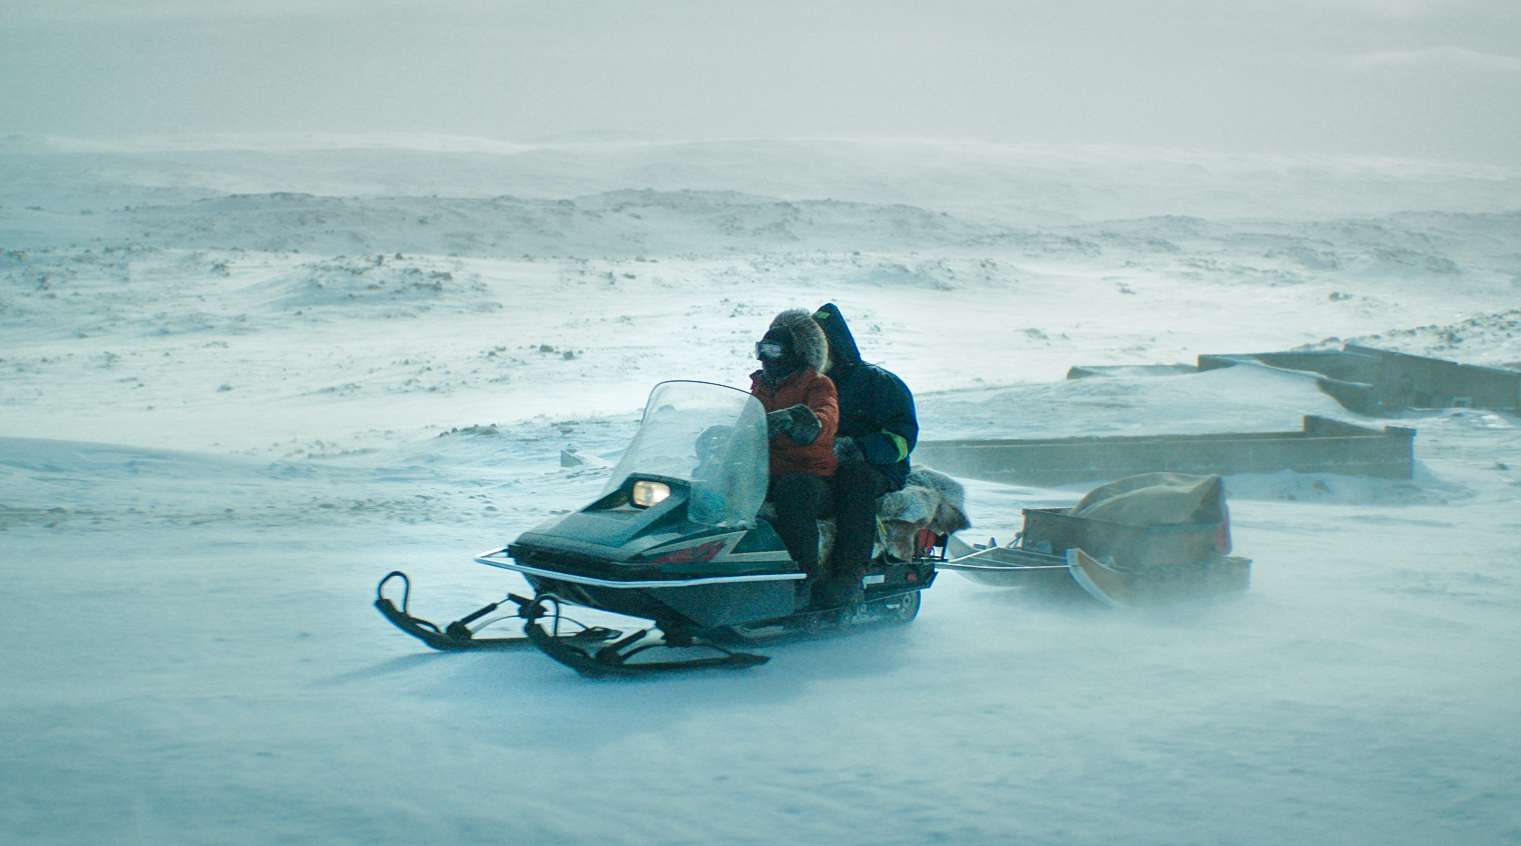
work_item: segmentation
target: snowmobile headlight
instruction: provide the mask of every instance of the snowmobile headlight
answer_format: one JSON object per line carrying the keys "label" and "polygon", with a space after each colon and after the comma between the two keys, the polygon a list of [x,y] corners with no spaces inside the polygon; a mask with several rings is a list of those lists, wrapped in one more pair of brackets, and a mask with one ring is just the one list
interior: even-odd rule
{"label": "snowmobile headlight", "polygon": [[670,497],[671,489],[666,483],[646,480],[641,480],[634,483],[631,496],[632,504],[638,507],[646,508],[656,505]]}

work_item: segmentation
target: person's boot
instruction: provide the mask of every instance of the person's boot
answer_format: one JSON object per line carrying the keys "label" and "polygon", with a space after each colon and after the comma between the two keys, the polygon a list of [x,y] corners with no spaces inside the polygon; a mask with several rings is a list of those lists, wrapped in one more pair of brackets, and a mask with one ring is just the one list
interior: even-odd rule
{"label": "person's boot", "polygon": [[809,578],[797,582],[794,605],[796,610],[800,611],[817,606],[816,596],[820,582],[815,578]]}
{"label": "person's boot", "polygon": [[856,573],[835,573],[817,583],[813,591],[814,603],[819,608],[843,607],[859,603],[864,599],[864,590],[861,584],[862,576]]}

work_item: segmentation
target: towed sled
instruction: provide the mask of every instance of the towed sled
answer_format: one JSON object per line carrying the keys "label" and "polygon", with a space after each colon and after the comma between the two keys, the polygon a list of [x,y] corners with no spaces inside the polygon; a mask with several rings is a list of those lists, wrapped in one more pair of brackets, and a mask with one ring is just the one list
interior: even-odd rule
{"label": "towed sled", "polygon": [[[394,625],[434,649],[449,651],[533,647],[586,676],[631,675],[706,667],[748,667],[766,662],[768,657],[744,650],[760,644],[877,624],[907,623],[918,614],[922,591],[934,584],[937,560],[943,560],[946,536],[920,532],[908,557],[879,556],[863,577],[864,599],[844,607],[813,607],[804,574],[761,512],[768,486],[768,443],[764,409],[754,397],[737,389],[705,382],[675,381],[659,383],[650,394],[640,427],[599,497],[588,505],[524,533],[508,545],[478,555],[476,562],[521,574],[533,595],[511,594],[443,627],[409,612],[410,579],[399,570],[386,575],[377,586],[376,607]],[[629,630],[582,624],[571,616],[577,606],[646,621]],[[483,628],[504,620],[522,620],[522,636],[481,637]]]}
{"label": "towed sled", "polygon": [[949,539],[948,560],[938,566],[954,570],[979,583],[1001,587],[1020,587],[1053,596],[1085,596],[1111,607],[1158,606],[1241,593],[1249,588],[1251,560],[1232,555],[1228,512],[1221,477],[1163,473],[1130,476],[1092,490],[1070,509],[1046,508],[1024,509],[1024,529],[1010,545],[969,545],[956,538]]}

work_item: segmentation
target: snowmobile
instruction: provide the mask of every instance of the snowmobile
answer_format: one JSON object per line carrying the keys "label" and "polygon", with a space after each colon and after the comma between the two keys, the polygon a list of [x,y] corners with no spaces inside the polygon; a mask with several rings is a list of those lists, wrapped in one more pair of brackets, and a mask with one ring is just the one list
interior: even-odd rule
{"label": "snowmobile", "polygon": [[[707,667],[746,667],[765,663],[769,657],[743,650],[758,644],[872,625],[910,622],[919,612],[922,591],[932,585],[948,539],[929,535],[919,539],[909,560],[878,557],[863,576],[864,599],[844,607],[814,607],[806,576],[762,513],[768,485],[768,442],[764,408],[751,394],[727,386],[695,381],[668,381],[652,389],[637,432],[597,498],[580,510],[555,518],[474,559],[482,564],[519,573],[533,590],[533,596],[511,594],[443,627],[409,613],[410,580],[401,570],[388,573],[377,586],[375,606],[394,625],[436,650],[507,649],[530,645],[586,676],[631,675]],[[630,631],[584,625],[569,617],[568,609],[578,606],[648,622]],[[494,622],[522,619],[523,636],[482,638],[478,633]],[[398,582],[402,591],[399,605],[386,594]]]}

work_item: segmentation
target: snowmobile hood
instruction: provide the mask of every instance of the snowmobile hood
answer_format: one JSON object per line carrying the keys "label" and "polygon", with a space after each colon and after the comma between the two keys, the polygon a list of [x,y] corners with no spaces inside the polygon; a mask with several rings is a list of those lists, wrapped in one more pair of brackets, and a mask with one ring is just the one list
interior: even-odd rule
{"label": "snowmobile hood", "polygon": [[843,315],[837,306],[831,302],[820,307],[813,315],[813,319],[823,330],[828,342],[829,364],[830,368],[849,368],[863,363],[852,333]]}
{"label": "snowmobile hood", "polygon": [[476,558],[480,562],[546,577],[609,585],[643,586],[653,582],[732,581],[761,577],[787,579],[802,578],[779,540],[769,529],[705,525],[689,520],[691,490],[679,480],[666,479],[673,491],[667,500],[646,509],[632,509],[625,505],[627,485],[585,508],[523,533],[505,549],[515,565],[505,565],[500,559]]}

